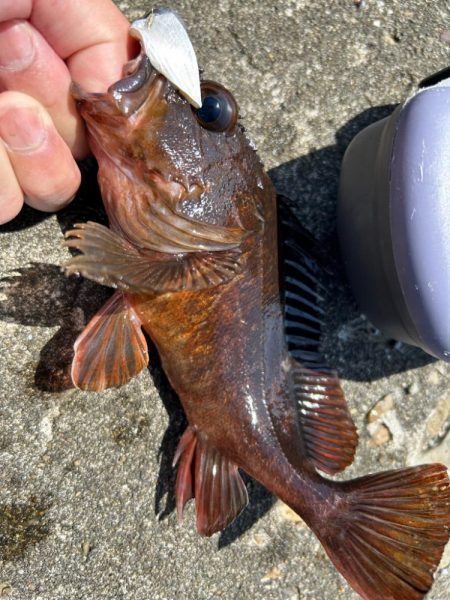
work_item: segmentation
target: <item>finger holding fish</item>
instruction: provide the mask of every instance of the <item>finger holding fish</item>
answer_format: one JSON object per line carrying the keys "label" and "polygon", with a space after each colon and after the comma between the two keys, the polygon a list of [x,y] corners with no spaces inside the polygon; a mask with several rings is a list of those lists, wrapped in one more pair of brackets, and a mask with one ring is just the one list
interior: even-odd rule
{"label": "finger holding fish", "polygon": [[122,75],[123,65],[138,51],[138,45],[128,34],[129,22],[120,10],[109,0],[79,0],[75,2],[50,2],[34,0],[30,23],[43,34],[55,53],[65,61],[72,79],[90,91],[103,91]]}
{"label": "finger holding fish", "polygon": [[81,0],[77,2],[55,2],[48,0],[2,0],[0,7],[0,23],[16,20],[27,21],[33,29],[41,34],[56,55],[66,62],[69,71],[74,78],[90,90],[100,91],[106,89],[110,83],[120,76],[122,66],[136,50],[135,44],[128,37],[128,20],[110,0]]}
{"label": "finger holding fish", "polygon": [[[109,84],[120,76],[123,63],[127,60],[132,50],[127,34],[128,22],[112,3],[102,0],[91,2],[69,3],[29,2],[29,15],[23,18],[23,10],[17,10],[16,16],[10,11],[0,12],[0,84],[4,89],[21,91],[30,95],[44,105],[55,122],[56,127],[76,158],[83,158],[88,152],[83,122],[76,110],[75,104],[69,91],[71,80],[76,79],[86,88],[101,91],[107,88]],[[103,18],[95,19],[101,14]],[[1,18],[10,17],[5,21]]]}
{"label": "finger holding fish", "polygon": [[0,180],[2,183],[2,189],[0,195],[0,225],[12,219],[17,216],[21,209],[23,204],[23,194],[16,177],[7,152],[4,146],[0,144]]}
{"label": "finger holding fish", "polygon": [[[3,186],[0,195],[0,220],[5,221],[15,212],[21,202],[22,196],[29,205],[44,211],[54,211],[68,203],[78,188],[80,181],[80,172],[67,145],[56,130],[52,118],[39,103],[29,96],[15,92],[5,92],[0,95],[0,138],[3,143],[3,150],[0,156],[1,168],[5,174],[8,184]],[[11,190],[14,190],[14,201],[10,199]]]}
{"label": "finger holding fish", "polygon": [[75,103],[69,93],[71,78],[69,71],[65,63],[54,51],[43,36],[29,22],[22,20],[13,20],[0,24],[0,84],[5,90],[18,91],[27,94],[41,103],[51,117],[58,131],[76,158],[83,158],[88,152],[88,148],[85,135],[84,125],[76,110]]}
{"label": "finger holding fish", "polygon": [[[1,136],[6,147],[0,154],[0,170],[5,176],[0,196],[0,223],[15,217],[25,198],[28,203],[41,210],[57,210],[66,204],[76,191],[80,178],[74,159],[84,158],[89,152],[84,124],[76,110],[75,103],[70,93],[70,84],[73,77],[88,89],[103,90],[120,75],[123,65],[133,53],[133,41],[128,40],[128,21],[110,0],[98,0],[69,3],[29,0],[14,2],[7,0],[0,5],[0,102],[2,113]],[[4,136],[14,137],[16,142],[22,138],[17,149]],[[22,92],[21,100],[14,104],[15,92]],[[45,148],[39,144],[45,137]]]}

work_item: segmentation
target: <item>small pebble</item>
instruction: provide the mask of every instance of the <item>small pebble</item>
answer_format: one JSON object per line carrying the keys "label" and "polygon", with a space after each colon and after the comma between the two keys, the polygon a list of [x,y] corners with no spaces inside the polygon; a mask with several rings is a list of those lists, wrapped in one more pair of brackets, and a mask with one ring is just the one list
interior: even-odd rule
{"label": "small pebble", "polygon": [[280,578],[281,576],[281,572],[279,568],[278,567],[274,566],[271,570],[267,572],[265,576],[262,577],[261,581],[264,582],[275,580]]}
{"label": "small pebble", "polygon": [[374,405],[367,415],[367,419],[368,423],[373,423],[378,421],[388,412],[394,409],[394,398],[392,394],[386,394]]}
{"label": "small pebble", "polygon": [[428,375],[427,379],[429,383],[433,385],[437,385],[439,384],[441,380],[441,376],[439,372],[438,371],[434,369]]}
{"label": "small pebble", "polygon": [[370,439],[368,443],[368,447],[375,447],[383,445],[389,442],[392,438],[391,432],[385,424],[379,424],[375,426],[373,433],[371,433],[369,428]]}
{"label": "small pebble", "polygon": [[305,526],[304,522],[299,515],[288,506],[284,503],[278,500],[277,505],[277,509],[278,513],[282,519],[293,523],[298,526],[303,527]]}
{"label": "small pebble", "polygon": [[82,553],[85,560],[87,560],[88,556],[90,553],[93,547],[90,541],[89,540],[85,540],[82,545]]}
{"label": "small pebble", "polygon": [[414,395],[420,392],[420,387],[418,383],[417,382],[413,382],[412,384],[408,386],[406,390],[409,396],[410,395]]}
{"label": "small pebble", "polygon": [[447,424],[450,419],[450,395],[440,400],[437,405],[428,418],[426,424],[426,431],[429,437],[432,438],[443,434]]}
{"label": "small pebble", "polygon": [[253,536],[253,540],[254,544],[258,546],[263,547],[267,545],[269,541],[269,536],[264,532],[256,532]]}
{"label": "small pebble", "polygon": [[440,40],[445,43],[450,44],[450,31],[449,29],[441,31]]}

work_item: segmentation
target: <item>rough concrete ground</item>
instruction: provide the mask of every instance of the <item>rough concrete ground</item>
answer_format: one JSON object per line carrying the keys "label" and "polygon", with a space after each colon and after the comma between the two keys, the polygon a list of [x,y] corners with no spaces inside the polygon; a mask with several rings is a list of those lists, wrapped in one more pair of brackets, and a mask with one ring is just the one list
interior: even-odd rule
{"label": "rough concrete ground", "polygon": [[[192,506],[187,512],[183,527],[178,527],[173,510],[173,480],[170,462],[183,425],[182,411],[168,390],[154,357],[151,377],[148,370],[122,388],[97,395],[69,389],[66,368],[75,334],[105,296],[100,288],[80,279],[67,280],[57,268],[68,256],[61,246],[61,229],[78,220],[97,217],[89,175],[78,200],[62,214],[50,217],[27,209],[12,223],[0,228],[0,486],[0,594],[15,600],[131,599],[135,600],[174,599],[334,600],[357,598],[331,565],[312,533],[261,488],[249,481],[250,507],[224,534],[203,540],[195,532]],[[236,94],[247,129],[280,191],[292,197],[304,222],[323,242],[325,248],[337,256],[334,228],[337,184],[341,156],[349,140],[363,126],[388,113],[391,106],[407,96],[422,77],[449,64],[450,3],[446,2],[367,0],[365,9],[357,11],[351,0],[319,2],[282,0],[277,2],[188,0],[171,2],[186,21],[206,76],[224,83]],[[431,459],[449,460],[449,439],[445,434],[450,415],[449,367],[417,350],[385,340],[360,314],[345,283],[338,260],[336,273],[329,283],[325,348],[329,361],[338,367],[361,438],[357,456],[346,477]],[[438,574],[429,600],[448,599],[450,573],[448,557]],[[131,19],[150,9],[148,2],[118,2]]]}

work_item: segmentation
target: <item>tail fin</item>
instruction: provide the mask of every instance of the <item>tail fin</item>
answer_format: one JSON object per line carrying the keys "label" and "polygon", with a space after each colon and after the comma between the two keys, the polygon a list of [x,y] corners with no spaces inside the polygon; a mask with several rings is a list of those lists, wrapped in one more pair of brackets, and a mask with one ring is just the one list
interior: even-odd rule
{"label": "tail fin", "polygon": [[450,532],[450,484],[446,467],[438,464],[434,464],[371,475],[340,484],[337,493],[338,500],[330,516],[314,529],[331,560],[353,588],[366,600],[417,600],[424,596],[433,583],[433,574],[438,566]]}

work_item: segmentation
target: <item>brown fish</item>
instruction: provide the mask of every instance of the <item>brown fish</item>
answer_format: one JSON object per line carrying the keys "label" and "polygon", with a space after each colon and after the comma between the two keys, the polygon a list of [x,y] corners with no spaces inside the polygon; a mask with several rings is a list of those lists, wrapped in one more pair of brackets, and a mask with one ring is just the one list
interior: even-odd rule
{"label": "brown fish", "polygon": [[[159,48],[144,41],[145,50],[128,70],[127,75],[104,94],[89,94],[74,88],[80,111],[86,121],[93,151],[99,163],[99,181],[111,229],[95,223],[78,224],[67,236],[67,245],[83,252],[71,261],[66,270],[118,289],[76,341],[72,375],[75,386],[94,391],[123,384],[145,367],[148,360],[144,329],[158,349],[164,369],[185,410],[190,425],[180,441],[176,455],[178,466],[176,497],[179,517],[187,500],[195,498],[198,531],[207,536],[226,527],[247,504],[247,493],[239,468],[255,478],[296,511],[316,534],[336,567],[363,598],[373,600],[411,600],[422,598],[430,587],[450,531],[450,487],[446,466],[435,464],[375,474],[344,482],[330,481],[317,472],[337,473],[352,462],[358,437],[337,378],[323,363],[318,350],[320,319],[317,294],[318,267],[314,258],[314,245],[299,224],[290,219],[291,236],[286,246],[287,288],[282,302],[280,295],[277,250],[277,206],[274,188],[237,120],[238,109],[232,95],[220,85],[206,80],[201,85],[203,108],[195,111],[195,80],[188,94],[175,74],[178,67],[165,64],[154,69],[148,57]],[[168,11],[157,11],[145,23],[149,30],[176,18]]]}

